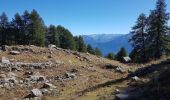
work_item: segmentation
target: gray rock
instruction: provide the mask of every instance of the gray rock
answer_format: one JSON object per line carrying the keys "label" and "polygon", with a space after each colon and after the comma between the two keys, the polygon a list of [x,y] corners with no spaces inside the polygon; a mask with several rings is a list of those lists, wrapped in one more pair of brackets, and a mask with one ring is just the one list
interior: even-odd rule
{"label": "gray rock", "polygon": [[125,73],[125,70],[121,67],[118,66],[115,70],[117,72],[121,73]]}
{"label": "gray rock", "polygon": [[49,47],[47,48],[53,49],[51,48],[56,48],[56,45],[51,44],[47,46]]}
{"label": "gray rock", "polygon": [[10,62],[8,58],[4,57],[1,58],[1,63],[5,64],[9,64]]}
{"label": "gray rock", "polygon": [[140,78],[136,76],[135,76],[131,78],[133,79],[131,80],[136,81],[140,81]]}
{"label": "gray rock", "polygon": [[39,90],[43,93],[41,94],[49,94],[50,93],[48,89],[44,88],[43,88]]}
{"label": "gray rock", "polygon": [[124,100],[128,98],[130,96],[127,94],[116,94],[116,98],[119,100]]}
{"label": "gray rock", "polygon": [[67,73],[65,74],[66,78],[73,78],[71,79],[77,78],[76,74],[74,73]]}
{"label": "gray rock", "polygon": [[48,83],[44,83],[43,87],[41,88],[47,88],[56,89],[56,86],[52,85],[54,84]]}
{"label": "gray rock", "polygon": [[35,89],[31,90],[31,95],[34,97],[41,97],[42,96],[42,92],[38,89]]}
{"label": "gray rock", "polygon": [[10,54],[15,55],[17,55],[21,53],[18,51],[10,51]]}

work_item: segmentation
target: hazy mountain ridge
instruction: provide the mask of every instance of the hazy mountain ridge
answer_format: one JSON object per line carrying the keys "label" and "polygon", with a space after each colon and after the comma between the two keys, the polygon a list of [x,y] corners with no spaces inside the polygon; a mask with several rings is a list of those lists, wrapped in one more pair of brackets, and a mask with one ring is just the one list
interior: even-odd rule
{"label": "hazy mountain ridge", "polygon": [[84,40],[86,44],[90,44],[94,47],[98,47],[102,52],[104,56],[105,55],[110,52],[112,52],[117,53],[121,47],[125,47],[125,48],[129,54],[132,49],[131,44],[128,42],[130,37],[131,37],[131,34],[94,34],[92,35],[82,35]]}

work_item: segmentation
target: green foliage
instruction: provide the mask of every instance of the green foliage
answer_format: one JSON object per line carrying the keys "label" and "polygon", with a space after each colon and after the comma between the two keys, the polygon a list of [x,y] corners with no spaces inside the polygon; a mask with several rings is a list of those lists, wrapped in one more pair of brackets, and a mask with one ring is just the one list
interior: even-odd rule
{"label": "green foliage", "polygon": [[165,0],[158,0],[156,4],[156,7],[153,11],[152,9],[149,16],[146,20],[146,18],[142,13],[138,19],[137,24],[133,27],[133,31],[132,33],[133,35],[131,40],[129,41],[133,44],[132,45],[134,48],[131,54],[135,62],[145,62],[149,61],[153,59],[159,59],[161,56],[170,54],[170,37],[169,33],[168,24],[169,17],[167,12],[166,11],[166,5]]}
{"label": "green foliage", "polygon": [[57,46],[58,48],[60,44],[59,38],[59,35],[57,31],[57,29],[54,25],[50,25],[48,29],[46,38],[47,40],[46,39],[47,44],[53,44]]}
{"label": "green foliage", "polygon": [[[137,50],[133,49],[129,55],[129,57],[130,57],[132,61],[130,62],[137,63],[135,62],[139,62],[141,61],[137,58],[140,57],[137,52]],[[141,57],[140,59],[142,59]]]}
{"label": "green foliage", "polygon": [[9,25],[8,18],[6,14],[5,13],[2,13],[1,17],[0,15],[0,39],[1,37],[0,41],[1,39],[0,45],[3,45],[7,44],[7,39],[8,41],[7,37],[8,39],[7,35],[8,37],[8,30],[9,26],[8,28]]}
{"label": "green foliage", "polygon": [[76,50],[80,52],[86,52],[87,50],[86,46],[82,37],[82,36],[77,37],[76,35],[74,38],[74,39],[76,43]]}
{"label": "green foliage", "polygon": [[111,52],[109,53],[107,53],[109,54],[105,57],[111,60],[114,60],[115,58],[115,54]]}
{"label": "green foliage", "polygon": [[[134,60],[134,57],[133,60],[140,62],[145,62],[146,60],[146,45],[145,41],[147,33],[146,34],[146,29],[147,19],[145,15],[145,14],[142,13],[138,18],[136,24],[132,29],[134,31],[130,32],[132,33],[132,38],[131,36],[130,42],[132,45],[134,49],[133,48],[132,54],[136,56]],[[137,54],[134,54],[135,53]]]}
{"label": "green foliage", "polygon": [[87,52],[91,54],[95,54],[95,52],[91,45],[89,43],[87,46]]}
{"label": "green foliage", "polygon": [[82,36],[74,37],[70,31],[62,26],[57,26],[51,25],[48,27],[46,27],[43,20],[36,10],[33,10],[30,14],[27,10],[22,14],[24,15],[21,15],[18,13],[17,12],[11,22],[8,22],[8,18],[6,14],[4,12],[0,17],[0,45],[29,45],[44,46],[49,44],[53,44],[59,47],[66,49],[76,50],[80,52],[88,52],[95,55],[100,56],[102,55],[101,51],[97,48],[93,49],[90,44],[89,46],[88,44],[88,49],[85,44]]}
{"label": "green foliage", "polygon": [[65,27],[59,26],[57,26],[57,33],[59,34],[60,46],[62,48],[67,49],[76,50],[76,44],[73,36],[69,30],[64,28]]}
{"label": "green foliage", "polygon": [[36,10],[33,10],[30,15],[31,21],[32,21],[31,25],[32,39],[32,44],[34,44],[38,46],[45,46],[45,34],[46,30],[45,32],[45,27],[44,23],[42,19],[39,15]]}
{"label": "green foliage", "polygon": [[127,52],[126,52],[125,48],[122,47],[118,53],[116,54],[115,59],[122,62],[123,57],[126,57],[127,56]]}
{"label": "green foliage", "polygon": [[95,48],[94,52],[95,50],[95,55],[98,56],[102,56],[102,53],[99,48]]}

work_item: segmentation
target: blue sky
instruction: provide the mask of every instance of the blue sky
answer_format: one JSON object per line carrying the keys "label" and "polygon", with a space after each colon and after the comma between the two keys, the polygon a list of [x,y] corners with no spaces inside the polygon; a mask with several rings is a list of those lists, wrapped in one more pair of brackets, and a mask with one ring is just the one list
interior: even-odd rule
{"label": "blue sky", "polygon": [[[17,12],[21,13],[25,10],[31,11],[32,9],[36,9],[44,20],[45,24],[48,25],[52,24],[55,25],[61,25],[69,29],[74,35],[85,34],[99,34],[103,33],[112,34],[126,34],[130,32],[131,28],[134,24],[139,14],[143,12],[144,13],[148,14],[150,10],[154,8],[156,0],[0,0],[0,13],[2,12],[6,12],[6,13],[9,17],[9,19],[13,18],[14,14]],[[170,0],[166,0],[167,4],[167,11],[170,12]]]}

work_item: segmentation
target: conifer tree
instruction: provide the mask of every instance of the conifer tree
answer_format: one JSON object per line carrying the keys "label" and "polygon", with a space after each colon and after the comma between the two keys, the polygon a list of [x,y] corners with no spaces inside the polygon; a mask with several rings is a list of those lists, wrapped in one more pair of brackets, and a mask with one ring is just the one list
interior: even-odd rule
{"label": "conifer tree", "polygon": [[76,44],[73,36],[69,30],[64,28],[65,27],[59,26],[57,26],[57,33],[59,34],[60,46],[61,48],[75,50],[76,48]]}
{"label": "conifer tree", "polygon": [[136,24],[132,29],[133,30],[132,32],[132,36],[130,40],[131,45],[132,43],[133,49],[133,53],[137,53],[136,56],[137,56],[136,60],[140,62],[145,62],[146,60],[146,44],[145,42],[147,41],[145,41],[147,33],[146,34],[146,29],[147,19],[145,15],[145,14],[142,13],[138,18]]}
{"label": "conifer tree", "polygon": [[81,52],[86,52],[87,50],[86,49],[86,45],[85,44],[82,36],[79,36],[79,40],[78,38],[79,42],[79,45],[78,43],[79,47],[78,51]]}
{"label": "conifer tree", "polygon": [[91,54],[95,54],[95,52],[91,45],[89,43],[87,46],[87,52]]}
{"label": "conifer tree", "polygon": [[23,39],[24,35],[24,27],[23,29],[24,25],[22,20],[22,16],[21,18],[20,14],[16,13],[13,20],[12,19],[13,33],[15,39],[14,40],[16,44],[22,44]]}
{"label": "conifer tree", "polygon": [[99,48],[96,47],[94,51],[95,51],[95,55],[98,56],[102,56],[102,53]]}
{"label": "conifer tree", "polygon": [[147,41],[148,55],[147,53],[148,58],[160,58],[164,53],[169,52],[169,46],[170,41],[169,37],[167,33],[168,29],[167,22],[168,24],[168,13],[166,11],[166,5],[165,0],[158,0],[156,4],[156,8],[153,10],[152,9],[150,16],[149,14],[148,22],[148,26],[147,33],[148,31]]}
{"label": "conifer tree", "polygon": [[39,46],[44,46],[45,44],[45,26],[43,21],[39,14],[38,14],[36,10],[33,10],[30,15],[31,21],[31,26],[32,40],[32,44]]}
{"label": "conifer tree", "polygon": [[77,36],[74,37],[76,47],[75,48],[76,51],[80,50],[79,49],[79,37]]}
{"label": "conifer tree", "polygon": [[7,15],[3,12],[1,16],[0,17],[0,38],[1,42],[0,40],[0,45],[4,45],[7,44],[7,37],[9,24]]}
{"label": "conifer tree", "polygon": [[109,53],[107,53],[109,54],[105,57],[111,60],[114,60],[115,56],[115,54],[111,52]]}
{"label": "conifer tree", "polygon": [[127,55],[127,53],[124,47],[123,46],[117,54],[116,53],[115,59],[122,62],[123,57],[126,57]]}
{"label": "conifer tree", "polygon": [[48,34],[47,32],[48,36],[47,38],[49,39],[47,39],[49,43],[47,44],[53,44],[57,46],[58,48],[59,46],[59,34],[57,33],[57,29],[54,25],[50,25],[50,27],[48,29]]}
{"label": "conifer tree", "polygon": [[31,25],[32,21],[31,20],[30,13],[26,10],[25,10],[22,16],[23,26],[23,31],[24,29],[23,34],[24,34],[23,37],[25,39],[21,39],[23,40],[23,44],[26,45],[32,44],[30,42],[32,34],[31,31]]}

